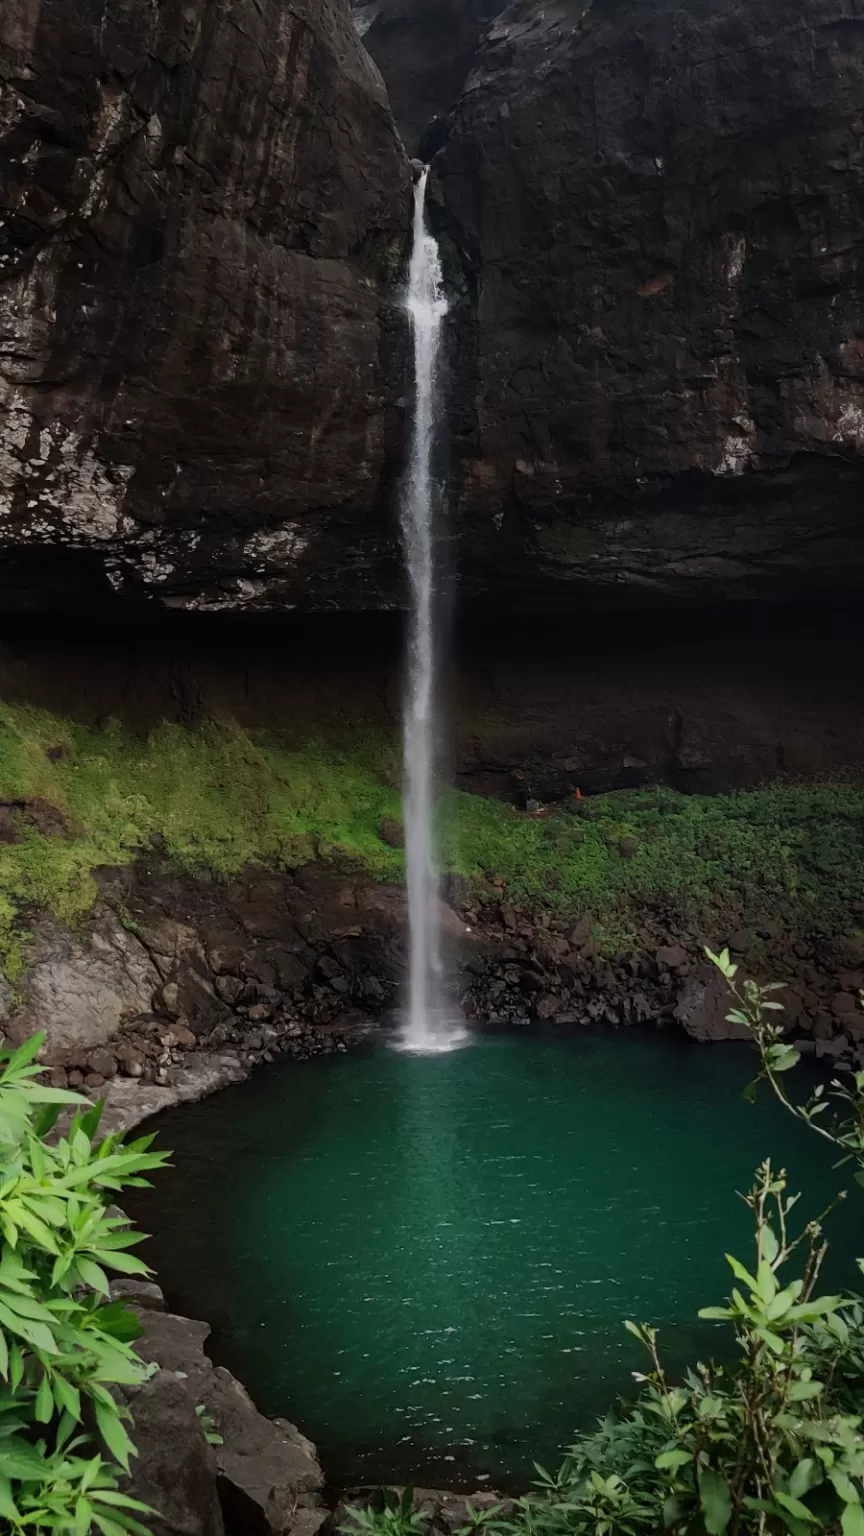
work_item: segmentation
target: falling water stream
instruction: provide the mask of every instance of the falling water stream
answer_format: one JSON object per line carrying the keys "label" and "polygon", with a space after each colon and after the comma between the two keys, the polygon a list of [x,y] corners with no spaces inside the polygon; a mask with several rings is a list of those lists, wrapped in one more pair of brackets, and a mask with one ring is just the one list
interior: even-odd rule
{"label": "falling water stream", "polygon": [[404,727],[404,818],[410,945],[407,1016],[401,1043],[405,1049],[427,1052],[451,1049],[464,1035],[448,1004],[444,974],[434,824],[434,787],[436,752],[436,593],[437,577],[433,461],[439,365],[443,321],[447,311],[438,245],[426,224],[425,205],[428,166],[415,181],[413,235],[407,302],[413,344],[415,381],[414,410],[407,482],[401,510],[402,533],[411,592]]}

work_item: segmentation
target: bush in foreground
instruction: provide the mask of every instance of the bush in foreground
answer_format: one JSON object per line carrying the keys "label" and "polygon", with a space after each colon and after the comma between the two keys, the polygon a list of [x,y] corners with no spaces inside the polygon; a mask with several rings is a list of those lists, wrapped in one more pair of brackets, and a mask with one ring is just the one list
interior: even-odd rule
{"label": "bush in foreground", "polygon": [[[0,1446],[0,1532],[117,1536],[148,1536],[138,1517],[150,1512],[118,1489],[134,1449],[126,1427],[127,1413],[115,1399],[111,1388],[138,1385],[151,1372],[130,1347],[142,1329],[124,1303],[110,1300],[109,1274],[147,1275],[147,1265],[129,1252],[142,1238],[110,1204],[123,1187],[147,1183],[143,1175],[163,1164],[166,1154],[150,1151],[151,1136],[124,1144],[114,1135],[95,1142],[101,1108],[90,1109],[79,1095],[42,1085],[35,1059],[45,1036],[36,1035],[15,1051],[0,1049]],[[66,1105],[76,1110],[67,1134],[51,1141],[47,1139]]]}

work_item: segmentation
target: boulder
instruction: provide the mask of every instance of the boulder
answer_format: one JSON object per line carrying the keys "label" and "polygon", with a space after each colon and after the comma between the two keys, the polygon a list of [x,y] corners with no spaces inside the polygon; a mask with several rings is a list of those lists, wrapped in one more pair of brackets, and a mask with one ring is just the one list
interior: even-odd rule
{"label": "boulder", "polygon": [[99,1047],[114,1038],[124,1021],[147,1009],[159,978],[146,950],[135,935],[123,927],[110,907],[98,906],[88,932],[74,933],[47,917],[35,923],[26,972],[19,986],[24,1003],[7,1017],[5,1031],[12,1039],[21,1040],[38,1028],[47,1030],[47,1049],[54,1051]]}
{"label": "boulder", "polygon": [[679,970],[688,964],[689,957],[682,945],[672,945],[662,946],[656,951],[655,958],[658,967],[667,970]]}
{"label": "boulder", "polygon": [[724,979],[714,967],[705,965],[700,967],[696,973],[686,981],[679,995],[675,1009],[675,1017],[690,1037],[701,1042],[750,1039],[749,1032],[745,1026],[730,1022],[726,1016],[735,1007]]}
{"label": "boulder", "polygon": [[159,1371],[138,1389],[127,1393],[127,1402],[134,1419],[134,1438],[138,1451],[126,1492],[155,1509],[156,1515],[147,1519],[147,1527],[153,1536],[226,1536],[217,1487],[216,1457],[205,1436],[193,1402],[184,1382],[171,1372]]}
{"label": "boulder", "polygon": [[320,1498],[324,1480],[313,1445],[292,1425],[283,1419],[269,1420],[259,1413],[245,1389],[226,1369],[214,1366],[203,1350],[210,1326],[145,1306],[136,1309],[145,1332],[135,1347],[143,1359],[160,1364],[160,1374],[180,1382],[192,1409],[202,1406],[223,1442],[214,1449],[220,1502],[228,1531],[254,1536],[310,1536],[325,1515]]}

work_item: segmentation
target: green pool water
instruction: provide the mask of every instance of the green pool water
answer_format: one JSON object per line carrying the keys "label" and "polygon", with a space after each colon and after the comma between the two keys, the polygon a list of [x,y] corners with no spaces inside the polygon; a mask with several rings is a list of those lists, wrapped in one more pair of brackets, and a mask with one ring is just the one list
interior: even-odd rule
{"label": "green pool water", "polygon": [[[171,1112],[155,1122],[162,1143],[175,1149],[175,1167],[130,1205],[154,1238],[146,1247],[173,1305],[213,1323],[213,1355],[243,1379],[264,1411],[293,1418],[318,1444],[329,1479],[337,1485],[399,1478],[438,1486],[527,1481],[534,1460],[553,1461],[576,1429],[591,1425],[643,1364],[638,1345],[621,1327],[626,1317],[658,1323],[665,1355],[673,1370],[717,1345],[716,1327],[696,1321],[697,1307],[722,1299],[728,1282],[723,1250],[749,1256],[749,1216],[736,1195],[767,1152],[804,1189],[806,1214],[816,1214],[843,1180],[826,1148],[763,1095],[755,1109],[741,1099],[754,1062],[746,1046],[697,1047],[659,1036],[584,1032],[488,1036],[454,1054],[420,1059],[380,1046],[345,1056],[282,1065],[198,1105]],[[855,1192],[832,1220],[831,1283],[855,1284],[853,1260],[861,1213]]]}

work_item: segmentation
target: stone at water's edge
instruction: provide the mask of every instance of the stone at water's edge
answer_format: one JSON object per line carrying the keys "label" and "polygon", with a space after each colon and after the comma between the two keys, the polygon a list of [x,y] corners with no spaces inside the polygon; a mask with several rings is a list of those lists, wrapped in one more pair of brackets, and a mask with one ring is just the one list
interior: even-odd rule
{"label": "stone at water's edge", "polygon": [[[74,932],[43,914],[32,947],[24,946],[25,971],[1,999],[3,1034],[17,1044],[38,1028],[48,1032],[42,1060],[53,1084],[107,1099],[105,1129],[125,1129],[171,1105],[200,1099],[284,1054],[300,1057],[341,1052],[394,1020],[405,967],[405,896],[400,887],[380,884],[321,860],[287,874],[251,869],[232,881],[212,882],[140,865],[104,878],[104,899]],[[730,945],[745,974],[789,983],[780,998],[797,1041],[809,1037],[817,1053],[838,1049],[849,1062],[864,1062],[864,1021],[856,1002],[864,981],[861,903],[855,903],[841,932],[789,935],[760,909],[681,943],[684,916],[674,905],[633,912],[634,933],[608,954],[595,942],[595,918],[590,911],[550,911],[543,902],[517,908],[494,885],[487,892],[449,876],[440,918],[465,1017],[501,1026],[533,1022],[671,1026],[704,1041],[730,1038],[723,990],[701,947]]]}
{"label": "stone at water's edge", "polygon": [[[258,1536],[312,1536],[327,1516],[320,1499],[324,1479],[313,1444],[286,1420],[271,1420],[260,1414],[243,1386],[224,1368],[214,1366],[203,1350],[210,1331],[207,1324],[167,1313],[158,1287],[123,1281],[114,1287],[114,1293],[128,1297],[145,1331],[134,1347],[142,1358],[159,1366],[158,1373],[128,1396],[140,1455],[134,1463],[130,1492],[156,1508],[160,1516],[153,1528],[153,1536]],[[202,1410],[223,1443],[209,1447],[198,1411]]]}

